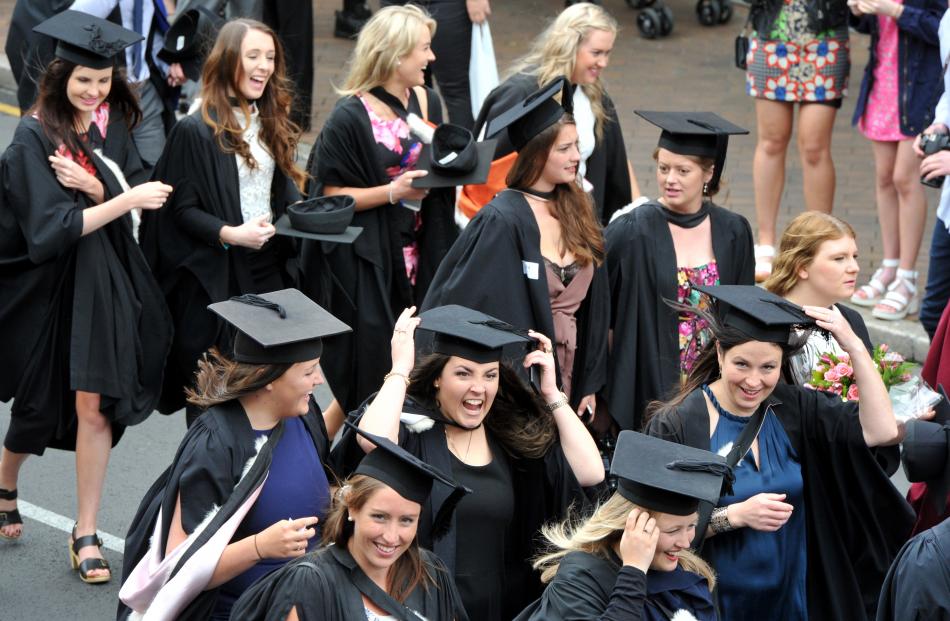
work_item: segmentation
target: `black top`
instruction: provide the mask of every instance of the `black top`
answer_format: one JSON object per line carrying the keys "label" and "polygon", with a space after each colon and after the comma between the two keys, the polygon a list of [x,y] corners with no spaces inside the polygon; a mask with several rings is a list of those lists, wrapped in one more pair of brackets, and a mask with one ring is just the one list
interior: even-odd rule
{"label": "black top", "polygon": [[456,511],[456,528],[465,535],[457,539],[455,580],[470,619],[502,619],[506,537],[514,511],[512,479],[502,448],[495,442],[489,442],[494,459],[486,466],[473,466],[465,464],[452,455],[452,474],[460,483],[473,490],[472,494],[461,500]]}

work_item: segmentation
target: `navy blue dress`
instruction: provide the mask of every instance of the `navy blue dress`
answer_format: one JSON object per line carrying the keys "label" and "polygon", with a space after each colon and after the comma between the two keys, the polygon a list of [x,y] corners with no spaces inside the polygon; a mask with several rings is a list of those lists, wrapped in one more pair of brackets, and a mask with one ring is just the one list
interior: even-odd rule
{"label": "navy blue dress", "polygon": [[[329,504],[329,483],[313,441],[302,421],[298,417],[286,420],[284,434],[275,448],[267,479],[256,501],[244,518],[234,535],[232,542],[254,535],[283,519],[296,519],[309,516],[318,516],[322,522]],[[228,620],[234,603],[254,582],[284,565],[289,559],[263,559],[246,571],[225,583],[220,588],[212,620]],[[307,551],[312,551],[320,545],[320,524],[318,522],[316,535],[309,540]],[[254,430],[258,438],[269,435],[271,430],[262,431]]]}
{"label": "navy blue dress", "polygon": [[[706,540],[703,552],[717,573],[720,610],[723,619],[758,619],[763,610],[781,611],[781,618],[790,621],[807,620],[806,585],[806,545],[804,488],[800,461],[782,425],[773,412],[767,411],[758,437],[759,461],[757,465],[751,449],[736,466],[733,494],[719,498],[719,506],[728,506],[764,492],[788,494],[785,501],[794,507],[791,517],[779,531],[767,532],[744,528],[720,534]],[[703,387],[721,416],[710,440],[710,451],[725,455],[739,437],[750,418],[733,415],[721,407],[706,386]]]}

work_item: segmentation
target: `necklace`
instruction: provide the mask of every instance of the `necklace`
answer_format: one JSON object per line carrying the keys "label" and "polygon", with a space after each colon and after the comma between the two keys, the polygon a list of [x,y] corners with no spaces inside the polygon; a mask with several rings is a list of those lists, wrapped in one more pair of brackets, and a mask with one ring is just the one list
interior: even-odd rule
{"label": "necklace", "polygon": [[447,441],[452,451],[463,463],[467,463],[467,459],[470,451],[474,429],[468,431],[468,441],[464,457],[461,454],[451,436],[448,432],[447,428],[444,427]]}

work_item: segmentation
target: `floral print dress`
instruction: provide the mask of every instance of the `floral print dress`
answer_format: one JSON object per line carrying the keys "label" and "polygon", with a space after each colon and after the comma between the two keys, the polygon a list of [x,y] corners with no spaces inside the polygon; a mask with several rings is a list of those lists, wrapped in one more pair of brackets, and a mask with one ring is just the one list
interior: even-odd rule
{"label": "floral print dress", "polygon": [[[358,96],[368,114],[377,148],[377,156],[384,167],[387,176],[391,181],[408,170],[415,169],[423,144],[412,137],[407,122],[399,117],[392,120],[383,119],[376,114],[363,96]],[[420,259],[417,235],[422,225],[421,212],[396,206],[392,207],[385,205],[381,208],[396,208],[395,215],[391,220],[397,228],[396,232],[402,251],[407,277],[411,285],[415,285]]]}
{"label": "floral print dress", "polygon": [[850,65],[848,31],[847,23],[837,28],[816,33],[809,30],[807,7],[808,0],[785,0],[785,4],[769,33],[752,33],[747,60],[747,92],[751,97],[788,102],[818,102],[838,100],[847,94]]}
{"label": "floral print dress", "polygon": [[[688,374],[702,350],[711,337],[707,322],[699,316],[692,314],[683,314],[679,315],[678,331],[681,381],[685,381]],[[707,298],[694,289],[692,285],[713,286],[719,285],[718,263],[714,260],[704,265],[693,267],[679,267],[677,271],[677,302],[708,311]]]}

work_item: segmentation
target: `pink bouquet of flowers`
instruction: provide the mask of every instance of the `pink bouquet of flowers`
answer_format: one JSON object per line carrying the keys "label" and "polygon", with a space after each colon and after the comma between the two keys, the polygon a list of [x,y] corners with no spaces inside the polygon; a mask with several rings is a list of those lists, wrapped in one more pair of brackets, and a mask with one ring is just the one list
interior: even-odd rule
{"label": "pink bouquet of flowers", "polygon": [[[837,394],[844,401],[855,401],[859,400],[858,386],[854,379],[854,371],[847,353],[838,355],[829,352],[821,354],[813,369],[811,379],[804,387]],[[906,362],[903,356],[896,352],[891,352],[885,343],[876,347],[872,353],[872,359],[887,389],[911,380],[910,363]]]}

